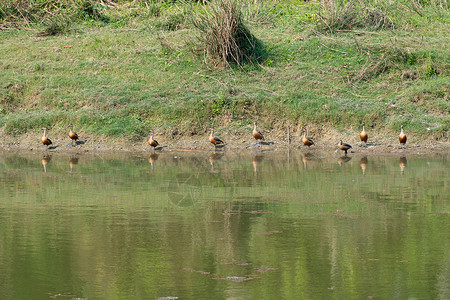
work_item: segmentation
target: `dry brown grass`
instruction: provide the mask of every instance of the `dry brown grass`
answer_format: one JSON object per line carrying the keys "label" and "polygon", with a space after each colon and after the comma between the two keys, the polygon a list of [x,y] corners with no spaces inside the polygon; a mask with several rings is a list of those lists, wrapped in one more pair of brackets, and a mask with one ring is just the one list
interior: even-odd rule
{"label": "dry brown grass", "polygon": [[387,28],[394,28],[394,24],[385,11],[379,8],[375,8],[368,1],[356,0],[352,0],[345,2],[342,0],[323,0],[321,4],[319,13],[317,14],[318,20],[317,26],[319,30],[332,33],[341,30],[347,30],[357,28],[370,28],[375,30]]}
{"label": "dry brown grass", "polygon": [[193,25],[202,33],[201,37],[207,62],[217,65],[228,66],[232,64],[240,65],[247,61],[256,61],[262,57],[262,47],[260,42],[251,33],[244,23],[242,13],[242,3],[238,0],[215,0],[203,6],[203,10],[193,17]]}

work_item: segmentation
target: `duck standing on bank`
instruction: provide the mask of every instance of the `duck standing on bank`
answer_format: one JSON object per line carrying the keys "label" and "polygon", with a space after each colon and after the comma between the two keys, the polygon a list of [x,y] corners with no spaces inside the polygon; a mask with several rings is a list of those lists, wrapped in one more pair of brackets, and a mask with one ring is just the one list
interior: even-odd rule
{"label": "duck standing on bank", "polygon": [[258,143],[259,140],[258,146],[261,147],[262,145],[261,146],[261,141],[265,139],[264,138],[263,134],[259,131],[257,129],[257,122],[254,122],[254,128],[252,132],[252,135]]}
{"label": "duck standing on bank", "polygon": [[[76,141],[77,141],[79,137],[78,136],[74,131],[73,133],[73,126],[74,125],[70,124],[68,126],[70,129],[69,134],[68,134],[70,139],[72,140],[72,144],[71,144],[72,146],[76,146]],[[75,145],[74,144],[75,141]]]}
{"label": "duck standing on bank", "polygon": [[314,145],[314,143],[311,139],[307,137],[307,132],[305,127],[303,127],[302,130],[301,134],[303,134],[302,141],[303,144],[309,148],[312,145]]}
{"label": "duck standing on bank", "polygon": [[338,148],[346,153],[344,154],[347,155],[347,151],[352,148],[352,146],[346,143],[343,143],[341,139],[338,145]]}
{"label": "duck standing on bank", "polygon": [[214,146],[214,150],[216,150],[217,145],[225,145],[224,141],[223,141],[217,137],[215,137],[213,136],[214,132],[214,129],[212,128],[209,129],[210,133],[209,140]]}
{"label": "duck standing on bank", "polygon": [[155,149],[158,145],[159,147],[159,143],[153,138],[154,133],[153,130],[149,130],[149,134],[150,134],[148,141],[148,144]]}
{"label": "duck standing on bank", "polygon": [[403,148],[406,148],[406,144],[407,138],[406,134],[404,132],[403,125],[401,125],[401,131],[398,137],[399,137],[399,141],[402,146],[403,143]]}
{"label": "duck standing on bank", "polygon": [[49,145],[53,144],[52,143],[52,141],[48,138],[46,134],[47,130],[47,128],[46,127],[42,127],[44,128],[40,129],[44,131],[42,138],[41,136],[41,143],[48,147],[45,149],[48,150]]}
{"label": "duck standing on bank", "polygon": [[360,139],[361,141],[360,148],[363,144],[364,142],[364,147],[367,147],[368,134],[366,133],[365,128],[365,123],[363,123],[362,126],[362,132],[360,134]]}

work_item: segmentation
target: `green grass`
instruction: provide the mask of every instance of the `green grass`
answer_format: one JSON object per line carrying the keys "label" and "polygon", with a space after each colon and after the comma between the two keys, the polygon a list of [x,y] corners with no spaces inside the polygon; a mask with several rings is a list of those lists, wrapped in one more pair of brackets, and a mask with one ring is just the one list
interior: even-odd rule
{"label": "green grass", "polygon": [[[332,33],[319,33],[315,17],[318,12],[319,2],[284,1],[273,6],[270,1],[246,14],[249,31],[264,44],[266,56],[264,61],[232,68],[215,68],[205,62],[198,33],[190,22],[190,15],[197,10],[197,5],[159,3],[124,5],[119,9],[101,9],[103,18],[71,18],[70,27],[56,35],[41,36],[46,24],[23,25],[28,29],[0,30],[0,123],[6,134],[19,135],[45,126],[64,131],[69,121],[79,131],[138,140],[151,128],[179,134],[202,134],[212,125],[227,130],[247,130],[247,125],[257,118],[267,128],[289,123],[312,126],[330,126],[338,129],[355,128],[364,121],[370,126],[394,132],[403,124],[408,132],[427,134],[442,140],[448,140],[450,105],[450,54],[447,46],[450,42],[449,11],[430,4],[422,8],[419,15],[406,1],[390,4],[388,13],[395,26],[393,30],[364,28]],[[10,24],[4,19],[4,28]]]}

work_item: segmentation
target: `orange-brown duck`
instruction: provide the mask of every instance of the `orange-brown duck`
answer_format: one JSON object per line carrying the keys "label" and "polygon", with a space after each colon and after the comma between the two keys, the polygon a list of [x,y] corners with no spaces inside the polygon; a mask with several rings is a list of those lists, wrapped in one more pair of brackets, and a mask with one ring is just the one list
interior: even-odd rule
{"label": "orange-brown duck", "polygon": [[214,129],[212,128],[209,129],[210,133],[209,140],[214,146],[215,151],[217,146],[218,145],[222,145],[220,144],[224,145],[225,144],[222,140],[217,137],[215,137],[213,136],[214,132]]}
{"label": "orange-brown duck", "polygon": [[48,138],[46,134],[47,129],[46,127],[42,127],[44,128],[40,129],[44,131],[42,138],[41,136],[41,142],[45,145],[47,146],[47,150],[48,148],[48,146],[52,144],[52,141]]}
{"label": "orange-brown duck", "polygon": [[302,132],[303,135],[302,139],[302,143],[306,146],[311,147],[309,146],[314,145],[314,143],[311,139],[307,137],[307,132],[305,127],[304,126]]}
{"label": "orange-brown duck", "polygon": [[338,145],[338,148],[346,153],[344,154],[347,155],[347,151],[352,148],[352,146],[348,144],[342,142],[342,141],[341,139]]}
{"label": "orange-brown duck", "polygon": [[403,125],[401,125],[401,131],[398,137],[399,137],[399,140],[400,144],[403,144],[403,147],[406,148],[406,144],[407,138],[406,134],[405,134],[403,129]]}
{"label": "orange-brown duck", "polygon": [[368,134],[366,133],[365,128],[365,123],[363,123],[362,126],[362,132],[360,133],[360,137],[361,143],[360,145],[361,147],[364,142],[364,147],[367,147]]}
{"label": "orange-brown duck", "polygon": [[259,131],[257,129],[257,122],[254,122],[254,127],[252,132],[252,136],[256,139],[257,143],[259,140],[259,142],[258,146],[261,147],[261,141],[265,139],[264,138],[263,134]]}
{"label": "orange-brown duck", "polygon": [[[68,126],[70,129],[69,134],[68,134],[70,139],[72,140],[72,146],[75,146],[76,145],[76,139],[77,141],[79,137],[78,136],[74,131],[73,133],[73,126],[74,125],[70,124]],[[74,144],[75,141],[75,145]]]}
{"label": "orange-brown duck", "polygon": [[153,130],[149,130],[149,133],[150,135],[148,140],[148,144],[155,149],[159,144],[153,137]]}

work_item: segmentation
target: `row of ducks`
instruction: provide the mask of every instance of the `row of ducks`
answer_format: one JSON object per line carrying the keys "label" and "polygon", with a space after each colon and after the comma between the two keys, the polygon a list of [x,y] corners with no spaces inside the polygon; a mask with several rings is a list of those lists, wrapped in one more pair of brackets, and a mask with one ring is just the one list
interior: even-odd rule
{"label": "row of ducks", "polygon": [[[262,141],[264,140],[264,136],[261,132],[257,130],[257,122],[254,122],[254,127],[252,133],[252,135],[255,139],[257,143],[258,147],[262,148]],[[214,135],[214,128],[209,128],[210,133],[209,140],[214,146],[215,151],[219,145],[225,145],[225,142],[221,139],[215,136]],[[309,147],[315,144],[314,143],[313,140],[307,136],[307,132],[305,127],[303,127],[301,132],[302,136],[302,142],[305,146]],[[360,134],[361,146],[367,147],[368,134],[365,130],[365,122],[362,125],[362,130]],[[73,125],[69,123],[68,127],[70,128],[68,135],[72,142],[72,146],[75,146],[77,141],[79,137],[73,130]],[[154,133],[152,129],[149,132],[148,144],[155,149],[157,147],[160,145],[154,138]],[[47,133],[47,128],[43,127],[42,129],[44,132],[41,138],[41,142],[48,147],[52,144],[52,141],[48,138]],[[406,147],[407,136],[404,132],[403,125],[401,125],[401,131],[398,137],[400,144]],[[353,147],[347,143],[343,143],[342,138],[338,144],[338,148],[343,151],[344,151],[347,156],[347,151]]]}
{"label": "row of ducks", "polygon": [[[252,133],[252,135],[258,143],[257,145],[260,147],[262,146],[261,143],[264,139],[263,134],[257,130],[257,122],[254,122],[254,127]],[[219,138],[214,136],[214,132],[213,128],[209,128],[210,133],[209,140],[214,146],[216,151],[217,145],[226,144]],[[307,136],[307,132],[304,126],[301,133],[302,137],[302,142],[305,146],[309,147],[315,144],[314,143],[313,140]],[[362,130],[360,134],[361,146],[364,144],[364,147],[367,147],[368,135],[365,129],[365,122],[362,125]],[[338,144],[338,148],[343,151],[347,154],[347,151],[353,147],[347,143],[343,143],[342,138]],[[407,139],[406,135],[404,132],[403,125],[401,125],[401,131],[399,135],[399,141],[401,145],[405,146]],[[153,140],[153,131],[150,136],[151,141],[157,142]],[[153,146],[149,141],[149,145]]]}

